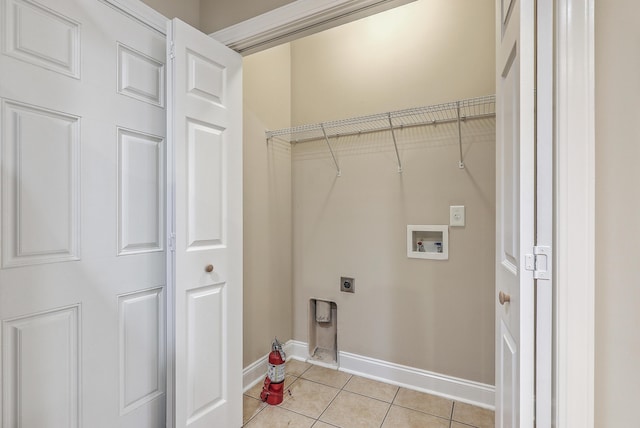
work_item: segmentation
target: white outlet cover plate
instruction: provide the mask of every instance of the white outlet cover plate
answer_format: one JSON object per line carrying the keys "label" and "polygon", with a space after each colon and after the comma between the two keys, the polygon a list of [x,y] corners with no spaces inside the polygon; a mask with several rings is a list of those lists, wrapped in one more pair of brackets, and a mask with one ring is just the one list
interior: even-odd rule
{"label": "white outlet cover plate", "polygon": [[465,206],[450,206],[450,226],[465,226]]}

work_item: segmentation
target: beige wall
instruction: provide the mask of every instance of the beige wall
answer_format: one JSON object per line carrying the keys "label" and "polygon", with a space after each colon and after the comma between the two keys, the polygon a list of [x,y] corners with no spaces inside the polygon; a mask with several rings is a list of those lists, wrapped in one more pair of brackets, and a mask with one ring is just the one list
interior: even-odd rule
{"label": "beige wall", "polygon": [[640,58],[637,47],[640,40],[640,29],[636,20],[640,13],[640,4],[635,0],[596,2],[596,192],[596,335],[595,376],[596,428],[638,426],[637,406],[640,399],[640,275],[638,260],[640,255],[640,196],[637,189],[640,183],[640,169],[635,166],[636,159],[640,159],[640,109],[635,96],[640,96]]}
{"label": "beige wall", "polygon": [[[459,170],[456,128],[451,125],[441,125],[411,132],[401,132],[399,136],[404,172],[398,175],[390,134],[364,138],[344,138],[334,146],[342,171],[342,177],[336,176],[325,146],[319,143],[297,144],[293,154],[294,208],[294,338],[307,342],[307,301],[314,297],[335,301],[338,307],[338,345],[341,350],[440,373],[490,384],[494,383],[494,278],[493,267],[495,230],[494,225],[495,123],[492,119],[465,125],[465,170]],[[406,225],[411,224],[448,224],[449,205],[466,205],[467,225],[463,228],[450,228],[449,261],[410,259],[406,258]],[[356,294],[339,293],[339,276],[356,277]]]}
{"label": "beige wall", "polygon": [[292,120],[294,125],[330,120],[442,102],[494,93],[494,0],[455,1],[422,0],[340,27],[323,32],[292,43],[293,71],[293,115]]}
{"label": "beige wall", "polygon": [[[399,175],[390,133],[356,137],[343,137],[333,143],[343,176],[337,177],[324,142],[297,144],[293,150],[294,256],[294,339],[308,341],[308,299],[315,297],[336,301],[338,308],[338,345],[341,350],[488,384],[494,384],[494,353],[495,127],[493,119],[464,123],[466,170],[458,169],[457,127],[449,124],[398,132],[404,172]],[[292,120],[294,124],[311,123],[494,93],[494,1],[424,0],[292,43]],[[411,224],[448,224],[450,205],[466,205],[467,226],[450,229],[450,257],[447,262],[406,258],[406,225]],[[339,276],[356,277],[356,294],[339,293]]]}
{"label": "beige wall", "polygon": [[270,351],[270,345],[274,335],[284,342],[292,338],[292,265],[291,150],[290,145],[276,142],[266,145],[264,130],[290,127],[290,48],[288,44],[246,57],[243,62],[244,84],[243,90],[244,96],[244,218],[244,349],[243,362],[245,367]]}
{"label": "beige wall", "polygon": [[141,0],[145,3],[167,17],[171,19],[176,17],[196,28],[200,28],[200,14],[201,0]]}

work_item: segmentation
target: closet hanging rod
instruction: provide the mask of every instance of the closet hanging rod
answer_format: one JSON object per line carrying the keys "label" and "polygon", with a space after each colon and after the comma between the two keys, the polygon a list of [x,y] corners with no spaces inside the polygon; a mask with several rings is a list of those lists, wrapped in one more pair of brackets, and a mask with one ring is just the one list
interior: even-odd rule
{"label": "closet hanging rod", "polygon": [[446,123],[493,117],[495,113],[495,95],[480,97],[433,105],[345,119],[281,129],[264,131],[267,140],[275,138],[291,143],[299,143],[316,140],[327,139],[333,137],[357,135],[380,131],[399,130],[420,126],[441,124]]}

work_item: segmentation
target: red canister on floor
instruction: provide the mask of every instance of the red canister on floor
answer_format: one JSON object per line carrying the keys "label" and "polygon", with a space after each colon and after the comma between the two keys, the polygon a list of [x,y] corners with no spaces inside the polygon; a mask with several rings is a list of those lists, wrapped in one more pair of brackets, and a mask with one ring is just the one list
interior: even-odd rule
{"label": "red canister on floor", "polygon": [[279,342],[276,337],[272,345],[272,350],[268,357],[268,372],[264,382],[263,390],[261,393],[261,400],[271,405],[277,405],[283,402],[283,392],[285,373],[285,366],[286,356]]}

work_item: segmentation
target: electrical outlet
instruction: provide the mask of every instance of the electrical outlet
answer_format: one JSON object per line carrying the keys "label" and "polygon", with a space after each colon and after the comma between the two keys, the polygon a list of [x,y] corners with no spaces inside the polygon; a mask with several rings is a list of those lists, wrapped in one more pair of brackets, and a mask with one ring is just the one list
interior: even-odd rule
{"label": "electrical outlet", "polygon": [[355,293],[355,279],[353,278],[345,277],[341,277],[340,282],[340,290],[343,292]]}

